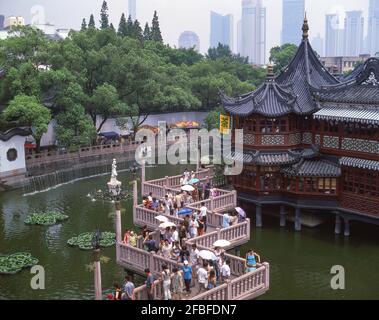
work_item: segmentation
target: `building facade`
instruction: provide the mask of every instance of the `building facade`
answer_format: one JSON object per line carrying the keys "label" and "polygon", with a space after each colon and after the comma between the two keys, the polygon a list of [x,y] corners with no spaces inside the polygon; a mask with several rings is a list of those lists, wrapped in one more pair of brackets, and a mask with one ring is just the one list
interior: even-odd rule
{"label": "building facade", "polygon": [[379,36],[378,38],[379,32],[379,0],[370,0],[369,4],[368,21],[367,45],[367,51],[370,55],[374,56],[375,54],[379,52]]}
{"label": "building facade", "polygon": [[181,48],[188,49],[193,48],[197,51],[199,52],[200,50],[200,39],[198,35],[195,32],[191,31],[184,31],[179,37],[178,44],[180,49]]}
{"label": "building facade", "polygon": [[128,16],[132,16],[131,17],[134,22],[137,18],[137,9],[136,0],[128,0],[128,12],[129,12]]}
{"label": "building facade", "polygon": [[210,45],[211,48],[216,48],[219,44],[226,45],[233,51],[234,49],[234,40],[233,15],[229,14],[230,15],[222,15],[215,12],[211,10],[210,17],[211,24]]}
{"label": "building facade", "polygon": [[344,24],[344,55],[349,56],[359,56],[364,50],[363,43],[364,35],[363,37],[364,31],[364,20],[362,11],[346,11],[346,16]]}
{"label": "building facade", "polygon": [[334,75],[342,75],[348,72],[350,72],[354,70],[357,65],[363,63],[371,56],[367,54],[363,54],[356,57],[338,56],[340,57],[322,57],[321,56],[320,61],[323,65],[327,71]]}
{"label": "building facade", "polygon": [[338,14],[327,14],[325,21],[325,56],[330,57],[340,56],[344,55],[344,31],[342,28],[342,24],[340,18]]}
{"label": "building facade", "polygon": [[281,42],[282,44],[289,43],[297,45],[298,43],[298,30],[301,28],[305,11],[305,0],[283,0],[282,21],[282,33]]}
{"label": "building facade", "polygon": [[265,64],[266,58],[266,8],[262,6],[262,0],[243,0],[242,3],[241,35],[241,55],[248,58],[249,62],[252,64],[261,65]]}
{"label": "building facade", "polygon": [[3,30],[4,26],[5,16],[4,15],[0,15],[0,30]]}
{"label": "building facade", "polygon": [[308,24],[305,20],[303,28],[303,39],[294,58],[285,70],[276,78],[269,67],[266,82],[256,90],[236,98],[228,97],[222,94],[224,108],[233,118],[234,127],[244,129],[244,154],[233,153],[235,161],[243,161],[243,171],[240,175],[231,177],[231,181],[238,193],[239,201],[256,205],[256,226],[262,226],[262,205],[280,205],[281,222],[287,211],[294,212],[295,230],[301,230],[302,209],[322,211],[336,219],[336,232],[340,233],[341,219],[345,222],[345,234],[350,235],[349,220],[361,220],[379,224],[379,82],[379,60],[374,58],[368,60],[358,68],[347,78],[338,80],[327,71],[318,59],[308,41]]}
{"label": "building facade", "polygon": [[10,16],[6,18],[4,22],[4,29],[10,30],[11,29],[18,26],[23,26],[25,25],[25,21],[24,17],[18,16]]}

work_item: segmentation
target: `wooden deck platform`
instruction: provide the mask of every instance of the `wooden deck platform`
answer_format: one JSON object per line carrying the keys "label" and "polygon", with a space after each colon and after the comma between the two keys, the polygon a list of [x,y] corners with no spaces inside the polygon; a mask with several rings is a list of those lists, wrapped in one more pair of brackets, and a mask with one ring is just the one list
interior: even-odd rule
{"label": "wooden deck platform", "polygon": [[[256,270],[248,273],[245,272],[245,259],[226,253],[226,257],[230,260],[231,279],[213,289],[197,295],[197,284],[190,296],[183,295],[182,299],[191,300],[244,300],[256,298],[269,290],[269,264],[265,262],[259,265]],[[202,236],[186,240],[187,247],[195,242],[200,250],[213,249],[212,244],[216,241],[222,239],[230,241],[231,245],[228,249],[241,245],[250,240],[250,219],[226,228],[222,228],[222,212],[237,207],[237,195],[235,191],[217,189],[219,195],[204,201],[208,209],[207,218],[208,232]],[[148,252],[143,249],[142,241],[138,241],[136,248],[119,242],[116,246],[117,256],[117,263],[123,267],[142,275],[145,268],[149,268],[153,275],[158,279],[161,272],[162,265],[167,265],[171,270],[175,267],[180,267],[181,264],[174,260],[165,258],[157,254]],[[145,182],[142,176],[142,190],[144,194],[152,192],[153,196],[159,198],[163,197],[169,191],[180,191],[180,176],[174,176]],[[150,230],[154,231],[152,234],[155,239],[159,241],[159,232],[155,231],[158,227],[159,223],[155,216],[162,214],[145,208],[135,202],[133,210],[133,219],[135,224],[139,226],[147,225]],[[196,172],[196,176],[202,181],[212,181],[213,175],[213,167]],[[147,300],[146,287],[142,286],[135,289],[135,300]],[[155,299],[163,299],[163,288],[161,280],[156,280],[154,292]],[[167,215],[170,220],[178,225],[184,218]],[[185,206],[198,211],[201,206],[201,201]]]}

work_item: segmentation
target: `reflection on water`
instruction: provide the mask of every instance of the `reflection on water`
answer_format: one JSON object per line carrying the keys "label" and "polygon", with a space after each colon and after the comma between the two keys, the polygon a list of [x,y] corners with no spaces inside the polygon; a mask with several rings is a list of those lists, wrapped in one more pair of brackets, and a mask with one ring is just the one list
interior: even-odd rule
{"label": "reflection on water", "polygon": [[[10,192],[0,195],[0,253],[27,251],[40,260],[40,264],[45,267],[46,279],[46,290],[31,290],[30,281],[33,275],[27,269],[14,276],[0,276],[0,299],[93,299],[93,274],[85,269],[92,260],[92,252],[68,247],[65,242],[71,237],[84,232],[92,231],[99,227],[104,231],[114,229],[113,210],[113,203],[101,201],[93,201],[86,195],[94,190],[104,189],[110,176],[106,175],[69,184],[44,192],[22,197],[22,191]],[[305,228],[299,233],[294,233],[292,225],[279,229],[279,218],[264,217],[264,224],[262,229],[251,228],[252,232],[251,241],[240,249],[243,255],[252,246],[266,260],[270,263],[271,291],[260,299],[320,299],[351,299],[358,298],[379,299],[379,291],[377,287],[379,276],[376,270],[379,266],[378,243],[378,227],[352,223],[352,235],[350,239],[334,235],[332,222],[314,229]],[[63,223],[48,227],[38,226],[27,226],[23,222],[29,212],[48,210],[58,211],[68,215],[69,219]],[[102,249],[102,255],[112,258],[110,262],[102,265],[103,290],[111,288],[114,281],[122,281],[125,271],[115,264],[115,248]],[[346,290],[337,292],[330,289],[330,268],[336,264],[344,265],[346,272]],[[161,166],[157,168],[147,168],[147,178],[155,178],[179,173],[184,170],[184,166]],[[132,227],[132,204],[130,200],[123,202],[122,218],[123,228]],[[119,178],[125,187],[131,188],[129,172],[119,173]],[[142,278],[137,278],[137,282],[141,282]]]}

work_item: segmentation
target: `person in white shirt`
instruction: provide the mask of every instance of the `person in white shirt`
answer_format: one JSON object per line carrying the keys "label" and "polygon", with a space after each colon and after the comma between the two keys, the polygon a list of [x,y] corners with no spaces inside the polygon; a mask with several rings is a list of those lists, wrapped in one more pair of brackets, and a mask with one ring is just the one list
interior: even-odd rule
{"label": "person in white shirt", "polygon": [[189,220],[190,234],[191,238],[197,237],[197,229],[199,226],[199,225],[195,216],[194,215],[190,221]]}
{"label": "person in white shirt", "polygon": [[150,192],[148,198],[149,202],[152,203],[153,201],[152,192]]}
{"label": "person in white shirt", "polygon": [[172,229],[172,237],[171,235],[172,242],[179,242],[179,234],[177,230],[175,229],[177,229],[176,226],[173,226]]}
{"label": "person in white shirt", "polygon": [[164,242],[164,246],[163,244],[161,251],[162,249],[162,254],[164,258],[169,258],[171,257],[171,253],[172,247],[168,240],[166,239]]}
{"label": "person in white shirt", "polygon": [[221,276],[222,281],[223,283],[230,278],[231,274],[230,266],[230,260],[225,260],[227,261],[224,261],[222,266],[220,270]]}
{"label": "person in white shirt", "polygon": [[206,221],[207,215],[207,207],[206,207],[204,202],[201,202],[200,215],[200,219],[201,217],[204,223],[204,232],[208,231],[207,230],[207,219]]}
{"label": "person in white shirt", "polygon": [[208,264],[204,263],[203,267],[199,268],[199,269],[197,272],[198,281],[199,287],[198,294],[202,292],[203,291],[205,291],[208,285],[208,273],[206,269]]}
{"label": "person in white shirt", "polygon": [[193,278],[196,274],[196,271],[198,267],[199,253],[199,248],[198,250],[196,243],[192,244],[192,249],[190,253],[190,261],[193,272]]}

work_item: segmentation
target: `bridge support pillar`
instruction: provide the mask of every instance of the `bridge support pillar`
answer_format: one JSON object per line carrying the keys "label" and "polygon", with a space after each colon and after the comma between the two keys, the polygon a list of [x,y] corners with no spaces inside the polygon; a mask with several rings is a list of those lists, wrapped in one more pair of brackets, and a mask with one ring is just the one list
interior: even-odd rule
{"label": "bridge support pillar", "polygon": [[284,205],[281,205],[280,208],[280,227],[285,227],[286,225],[286,214]]}
{"label": "bridge support pillar", "polygon": [[262,207],[261,205],[257,205],[256,208],[256,227],[262,227]]}
{"label": "bridge support pillar", "polygon": [[338,236],[341,232],[341,217],[339,213],[336,213],[335,226],[335,234],[338,234]]}
{"label": "bridge support pillar", "polygon": [[295,210],[295,230],[297,231],[301,231],[301,209],[297,207]]}
{"label": "bridge support pillar", "polygon": [[344,220],[344,236],[348,236],[346,237],[350,236],[350,220],[346,218]]}

